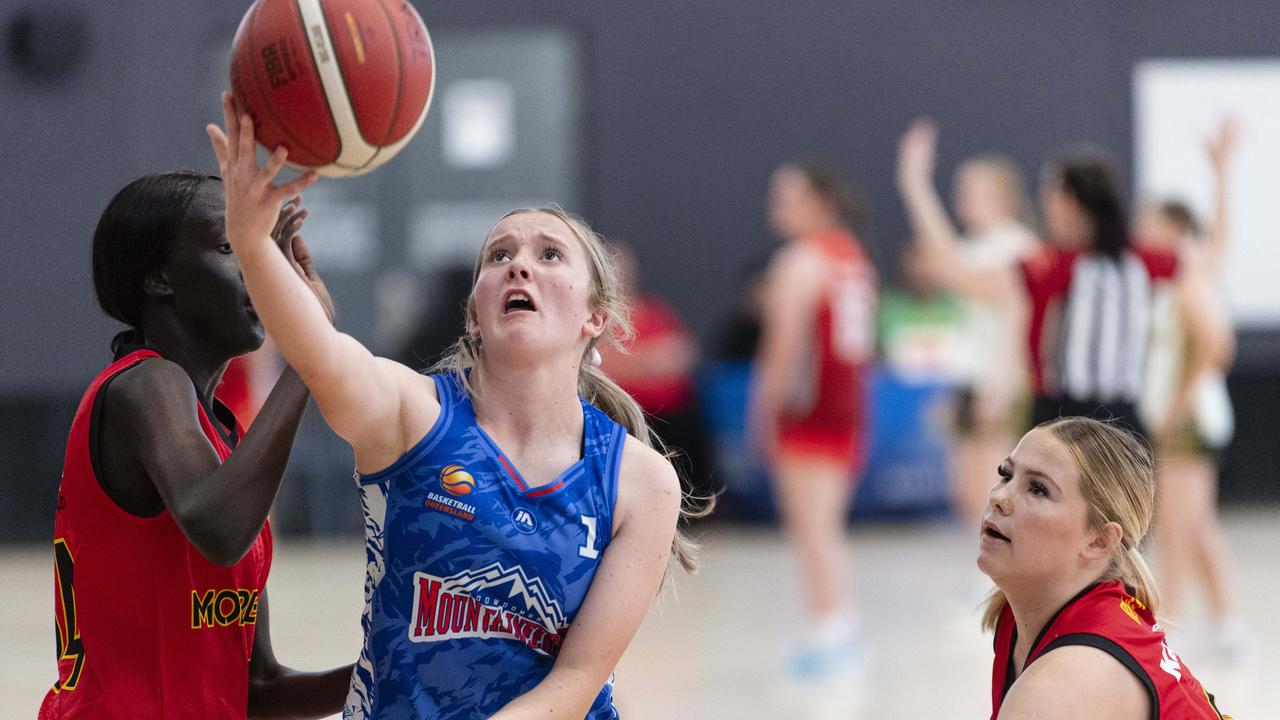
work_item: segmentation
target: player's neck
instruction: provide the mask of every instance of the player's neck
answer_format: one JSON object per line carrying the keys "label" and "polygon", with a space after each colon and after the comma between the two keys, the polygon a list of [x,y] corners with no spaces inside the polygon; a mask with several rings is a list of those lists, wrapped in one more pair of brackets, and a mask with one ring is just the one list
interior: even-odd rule
{"label": "player's neck", "polygon": [[991,234],[1002,227],[1008,222],[1007,219],[998,217],[976,219],[966,229],[966,234],[972,237],[981,238]]}
{"label": "player's neck", "polygon": [[198,390],[202,404],[209,405],[215,391],[230,360],[220,354],[216,358],[202,351],[201,343],[180,325],[160,322],[147,325],[144,335],[147,347],[152,348],[167,360],[175,363],[184,369]]}
{"label": "player's neck", "polygon": [[1073,579],[1047,587],[1042,584],[1020,589],[1016,588],[1006,589],[1002,588],[1014,617],[1017,627],[1017,641],[1015,649],[1015,663],[1020,672],[1023,667],[1033,644],[1046,626],[1062,608],[1084,588],[1088,586],[1090,582]]}
{"label": "player's neck", "polygon": [[577,384],[577,366],[545,365],[508,367],[482,356],[471,375],[471,383],[475,393],[472,399],[478,421],[491,433],[499,435],[508,442],[523,446],[565,433],[581,435],[583,419]]}
{"label": "player's neck", "polygon": [[842,229],[840,224],[834,220],[828,221],[816,221],[804,230],[805,231],[797,235],[796,239],[800,241],[812,241],[829,235]]}

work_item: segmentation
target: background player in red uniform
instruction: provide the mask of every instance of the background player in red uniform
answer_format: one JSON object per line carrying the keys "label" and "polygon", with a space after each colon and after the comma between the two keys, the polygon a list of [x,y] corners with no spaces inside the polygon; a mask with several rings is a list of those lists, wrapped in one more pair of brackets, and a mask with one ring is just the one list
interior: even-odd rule
{"label": "background player in red uniform", "polygon": [[[250,431],[241,438],[235,419],[213,395],[230,359],[258,348],[265,338],[224,234],[222,181],[215,177],[183,172],[147,175],[121,189],[101,216],[93,241],[93,274],[99,303],[107,314],[131,327],[113,340],[115,359],[85,393],[70,433],[55,522],[56,616],[60,677],[42,704],[40,718],[177,718],[318,717],[340,710],[351,667],[304,674],[278,665],[271,648],[265,587],[273,549],[266,521],[309,393],[293,370],[284,372]],[[278,245],[332,314],[332,305],[296,232],[304,215],[294,204],[283,209],[274,232]]]}
{"label": "background player in red uniform", "polygon": [[1131,433],[1088,418],[1070,417],[1044,423],[1026,434],[999,470],[1000,479],[989,495],[989,506],[982,523],[978,565],[997,585],[984,614],[984,628],[996,630],[992,718],[1139,718],[1221,719],[1212,699],[1168,645],[1154,617],[1160,598],[1138,547],[1150,525],[1155,502],[1153,462],[1149,450]]}
{"label": "background player in red uniform", "polygon": [[876,274],[851,230],[856,225],[858,205],[850,187],[835,173],[819,166],[782,166],[772,176],[768,200],[769,219],[774,231],[786,241],[767,271],[762,328],[752,412],[755,433],[771,462],[781,523],[800,559],[811,621],[788,671],[798,680],[819,679],[848,666],[847,661],[856,659],[857,616],[849,579],[850,560],[845,549],[844,528],[856,476],[864,462],[868,432],[866,400],[868,369],[874,346]]}

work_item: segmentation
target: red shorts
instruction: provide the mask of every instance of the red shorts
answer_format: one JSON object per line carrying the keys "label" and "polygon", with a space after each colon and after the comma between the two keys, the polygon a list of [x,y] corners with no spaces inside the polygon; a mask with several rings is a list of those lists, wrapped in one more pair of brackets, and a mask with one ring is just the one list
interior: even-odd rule
{"label": "red shorts", "polygon": [[837,427],[809,424],[781,425],[778,434],[778,453],[781,458],[812,459],[823,459],[846,465],[859,473],[865,464],[865,446],[864,433],[861,428]]}

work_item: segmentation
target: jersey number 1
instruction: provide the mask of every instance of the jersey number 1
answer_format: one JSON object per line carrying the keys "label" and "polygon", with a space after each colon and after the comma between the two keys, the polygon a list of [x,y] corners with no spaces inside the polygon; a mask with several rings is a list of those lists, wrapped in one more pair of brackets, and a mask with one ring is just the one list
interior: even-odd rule
{"label": "jersey number 1", "polygon": [[54,686],[54,690],[60,692],[74,690],[77,684],[84,666],[84,650],[78,626],[73,584],[73,570],[74,560],[68,547],[63,539],[59,538],[55,540],[55,580],[58,592],[58,606],[55,616],[56,651],[58,659],[73,659],[72,669],[65,680],[59,680]]}
{"label": "jersey number 1", "polygon": [[599,556],[599,550],[595,548],[597,532],[597,518],[593,516],[580,516],[580,520],[587,527],[587,538],[586,543],[578,548],[578,553],[580,557],[591,559],[597,559]]}

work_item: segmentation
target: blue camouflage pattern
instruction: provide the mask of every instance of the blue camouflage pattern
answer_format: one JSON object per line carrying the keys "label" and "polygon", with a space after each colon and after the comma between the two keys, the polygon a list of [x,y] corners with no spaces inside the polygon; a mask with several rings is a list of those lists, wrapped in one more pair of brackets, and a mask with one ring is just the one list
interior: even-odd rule
{"label": "blue camouflage pattern", "polygon": [[[470,398],[456,373],[432,375],[442,410],[436,424],[411,450],[382,472],[356,477],[365,518],[367,568],[363,625],[365,639],[342,718],[425,718],[456,719],[487,718],[545,678],[582,602],[610,539],[621,454],[627,435],[624,428],[584,400],[583,457],[548,485],[528,489],[517,469],[478,425]],[[585,717],[593,720],[616,718],[610,677]]]}

